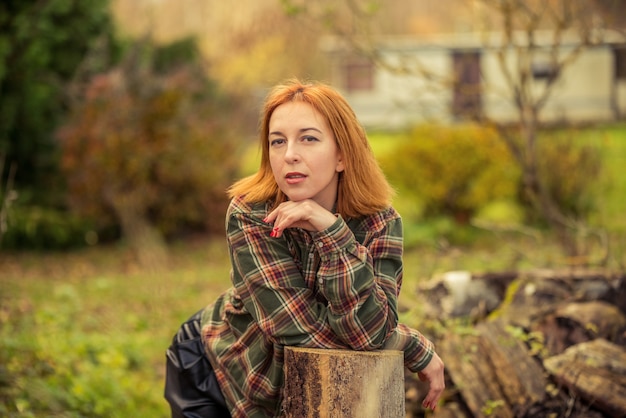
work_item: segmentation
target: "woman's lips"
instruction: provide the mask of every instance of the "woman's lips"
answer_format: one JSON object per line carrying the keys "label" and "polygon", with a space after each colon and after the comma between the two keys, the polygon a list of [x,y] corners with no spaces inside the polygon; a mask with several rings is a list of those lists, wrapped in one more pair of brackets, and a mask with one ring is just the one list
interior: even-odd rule
{"label": "woman's lips", "polygon": [[302,182],[306,179],[306,175],[302,173],[296,172],[291,172],[286,174],[285,179],[286,183],[289,184],[297,184]]}

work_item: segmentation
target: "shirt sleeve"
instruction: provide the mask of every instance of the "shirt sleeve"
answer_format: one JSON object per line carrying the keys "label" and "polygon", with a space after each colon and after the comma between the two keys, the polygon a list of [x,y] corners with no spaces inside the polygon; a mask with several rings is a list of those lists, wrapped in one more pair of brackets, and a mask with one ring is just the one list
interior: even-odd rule
{"label": "shirt sleeve", "polygon": [[397,291],[402,272],[402,225],[399,217],[383,222],[375,222],[361,245],[346,223],[340,217],[329,229],[313,235],[321,260],[318,277],[321,287],[321,291],[329,302],[328,322],[337,335],[351,348],[359,350],[369,350],[381,348],[384,342],[397,326]]}
{"label": "shirt sleeve", "polygon": [[227,223],[227,231],[232,267],[232,281],[236,291],[248,313],[252,316],[266,338],[276,344],[325,348],[349,348],[334,333],[327,320],[328,314],[328,307],[316,299],[312,290],[308,288],[289,250],[287,240],[270,237],[272,226],[249,214],[242,212],[230,213]]}
{"label": "shirt sleeve", "polygon": [[227,221],[227,230],[233,270],[233,284],[246,309],[253,317],[267,338],[277,344],[327,348],[348,348],[358,350],[369,350],[391,348],[405,351],[405,364],[423,368],[421,364],[428,355],[429,342],[419,333],[404,326],[398,327],[397,299],[402,273],[402,226],[400,217],[380,218],[366,227],[361,244],[341,216],[329,229],[312,234],[315,249],[321,258],[317,277],[321,293],[328,302],[321,302],[307,285],[291,253],[286,239],[270,238],[271,226],[246,212],[231,212]]}

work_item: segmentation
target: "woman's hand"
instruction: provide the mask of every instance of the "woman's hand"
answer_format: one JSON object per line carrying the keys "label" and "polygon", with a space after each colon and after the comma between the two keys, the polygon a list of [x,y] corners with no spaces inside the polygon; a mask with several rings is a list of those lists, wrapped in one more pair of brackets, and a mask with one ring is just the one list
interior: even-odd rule
{"label": "woman's hand", "polygon": [[295,227],[301,228],[310,231],[321,231],[331,226],[337,219],[334,214],[324,208],[311,199],[308,199],[297,202],[291,201],[284,202],[271,212],[267,216],[264,221],[268,223],[273,223],[274,227],[271,234],[272,237],[280,237],[286,228]]}
{"label": "woman's hand", "polygon": [[429,390],[422,404],[426,408],[430,408],[435,411],[439,399],[445,389],[444,370],[444,364],[440,357],[434,352],[432,359],[424,369],[418,373],[420,380],[425,381],[429,383]]}

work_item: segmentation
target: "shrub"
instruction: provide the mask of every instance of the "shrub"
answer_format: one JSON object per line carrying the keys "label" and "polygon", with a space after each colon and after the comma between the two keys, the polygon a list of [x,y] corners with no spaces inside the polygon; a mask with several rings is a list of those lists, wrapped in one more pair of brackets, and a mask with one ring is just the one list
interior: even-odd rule
{"label": "shrub", "polygon": [[466,222],[482,207],[493,201],[500,200],[515,200],[518,188],[519,172],[508,150],[493,130],[475,125],[467,125],[447,127],[436,125],[424,125],[415,128],[406,140],[401,142],[393,151],[381,159],[381,163],[392,184],[424,210],[422,214],[426,216],[444,215],[451,216],[458,221]]}
{"label": "shrub", "polygon": [[[199,62],[179,62],[190,53],[174,59],[168,54],[152,53],[151,46],[139,44],[114,70],[92,77],[83,92],[82,99],[73,106],[72,116],[58,132],[62,150],[62,167],[67,179],[71,205],[77,213],[99,219],[115,219],[128,239],[138,234],[136,226],[146,222],[167,236],[189,229],[223,231],[223,217],[218,210],[226,206],[225,188],[233,181],[238,166],[237,151],[238,147],[236,127],[225,117],[227,101],[218,93]],[[159,64],[162,55],[170,56],[168,65]]]}
{"label": "shrub", "polygon": [[538,171],[540,180],[564,215],[579,219],[587,219],[596,208],[598,196],[597,188],[603,186],[598,182],[602,169],[602,156],[599,148],[588,143],[584,143],[576,140],[576,135],[568,130],[556,132],[550,132],[548,136],[538,143]]}
{"label": "shrub", "polygon": [[67,211],[53,208],[17,204],[8,210],[6,230],[0,238],[0,248],[9,249],[61,250],[81,247],[98,239],[94,228],[94,224],[87,219],[67,213]]}

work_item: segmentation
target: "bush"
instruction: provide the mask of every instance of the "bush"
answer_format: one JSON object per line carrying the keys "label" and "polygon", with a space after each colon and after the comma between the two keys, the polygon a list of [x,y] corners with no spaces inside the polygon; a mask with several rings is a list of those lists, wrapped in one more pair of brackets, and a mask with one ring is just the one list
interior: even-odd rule
{"label": "bush", "polygon": [[437,125],[423,125],[414,129],[406,140],[401,143],[390,153],[381,159],[381,163],[392,184],[397,187],[402,195],[409,197],[422,212],[421,216],[434,216],[443,215],[450,216],[460,222],[466,222],[480,209],[491,202],[502,200],[515,200],[517,193],[520,173],[509,152],[493,130],[475,125],[468,125],[448,127]]}
{"label": "bush", "polygon": [[587,219],[592,212],[596,209],[597,201],[601,193],[597,193],[597,188],[603,186],[598,182],[602,169],[602,158],[600,150],[597,146],[575,140],[576,136],[570,131],[565,130],[557,133],[552,132],[538,144],[538,171],[540,180],[564,215],[579,219]]}
{"label": "bush", "polygon": [[9,249],[61,250],[82,247],[89,243],[95,243],[98,236],[91,221],[81,217],[67,213],[65,210],[36,206],[16,205],[10,208],[7,214],[7,221],[6,230],[0,238],[0,248]]}
{"label": "bush", "polygon": [[137,234],[137,225],[148,223],[167,237],[189,229],[204,231],[223,231],[223,213],[227,204],[225,190],[235,177],[238,166],[237,125],[227,118],[230,102],[218,92],[199,61],[184,62],[194,57],[189,43],[182,43],[175,48],[183,51],[175,54],[169,49],[160,52],[148,43],[136,45],[115,69],[91,78],[82,92],[82,97],[73,107],[72,116],[58,132],[62,151],[62,168],[67,180],[71,206],[76,213],[96,219],[114,220],[120,224],[127,240]]}

